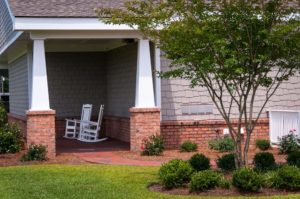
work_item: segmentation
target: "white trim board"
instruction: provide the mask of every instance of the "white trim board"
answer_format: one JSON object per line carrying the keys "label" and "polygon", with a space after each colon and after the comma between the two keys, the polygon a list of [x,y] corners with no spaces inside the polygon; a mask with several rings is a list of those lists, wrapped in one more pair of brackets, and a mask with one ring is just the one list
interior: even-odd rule
{"label": "white trim board", "polygon": [[106,24],[102,22],[97,18],[39,18],[19,17],[15,17],[14,25],[14,29],[17,30],[134,30],[134,29],[127,25],[120,25]]}

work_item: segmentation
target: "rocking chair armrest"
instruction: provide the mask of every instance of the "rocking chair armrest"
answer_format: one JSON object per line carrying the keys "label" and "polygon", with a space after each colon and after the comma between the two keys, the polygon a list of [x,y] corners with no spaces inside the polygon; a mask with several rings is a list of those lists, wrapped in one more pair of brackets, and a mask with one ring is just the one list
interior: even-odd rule
{"label": "rocking chair armrest", "polygon": [[96,126],[99,124],[97,122],[89,121],[79,121],[87,125],[92,126]]}

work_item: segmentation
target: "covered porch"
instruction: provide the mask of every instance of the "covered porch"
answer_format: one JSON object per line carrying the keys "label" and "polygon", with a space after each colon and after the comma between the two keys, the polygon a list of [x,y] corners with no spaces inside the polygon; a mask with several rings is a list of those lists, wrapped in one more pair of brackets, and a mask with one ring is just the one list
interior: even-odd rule
{"label": "covered porch", "polygon": [[[36,33],[30,35],[33,42],[31,71],[29,77],[29,82],[31,86],[29,90],[29,109],[27,113],[27,144],[35,143],[47,145],[49,157],[54,157],[57,153],[111,150],[140,150],[142,140],[152,134],[160,134],[160,82],[153,71],[160,70],[160,53],[150,41],[140,38],[136,32],[131,32],[109,36],[106,31],[97,31],[97,33],[83,36],[81,32],[73,33],[71,37],[67,32]],[[82,104],[93,104],[92,120],[97,121],[99,106],[104,103],[104,116],[100,136],[111,138],[106,142],[89,144],[63,138],[65,130],[65,118],[80,118]]]}

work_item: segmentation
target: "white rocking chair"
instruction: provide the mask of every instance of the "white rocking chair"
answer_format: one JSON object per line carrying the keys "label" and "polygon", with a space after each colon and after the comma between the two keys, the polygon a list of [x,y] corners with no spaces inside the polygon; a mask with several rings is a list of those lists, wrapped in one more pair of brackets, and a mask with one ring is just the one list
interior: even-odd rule
{"label": "white rocking chair", "polygon": [[80,131],[78,140],[80,141],[87,142],[99,142],[107,140],[109,138],[104,138],[100,139],[98,138],[100,129],[101,127],[102,119],[103,117],[104,105],[101,105],[100,108],[98,117],[98,121],[96,122],[88,121],[90,122],[84,122],[85,124],[82,131]]}
{"label": "white rocking chair", "polygon": [[64,138],[73,139],[77,139],[78,135],[83,128],[86,123],[84,122],[87,122],[91,120],[92,109],[92,105],[90,104],[84,104],[82,107],[81,120],[71,119],[66,119],[66,125],[65,134]]}

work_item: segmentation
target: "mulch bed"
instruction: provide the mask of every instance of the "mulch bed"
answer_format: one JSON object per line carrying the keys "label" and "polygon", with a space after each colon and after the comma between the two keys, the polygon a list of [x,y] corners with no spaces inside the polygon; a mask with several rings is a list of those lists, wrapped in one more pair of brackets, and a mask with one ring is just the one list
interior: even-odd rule
{"label": "mulch bed", "polygon": [[[181,152],[178,150],[168,150],[164,151],[162,155],[158,156],[141,156],[139,152],[126,151],[122,151],[114,152],[118,155],[124,158],[145,161],[152,161],[167,162],[173,159],[178,159],[187,160],[193,155],[196,153],[202,153],[208,157],[212,160],[212,166],[215,167],[215,160],[225,154],[220,152],[208,149],[200,149],[196,152]],[[284,163],[286,155],[283,155],[279,154],[278,149],[274,148],[267,151],[273,153],[277,163]],[[255,153],[260,152],[262,152],[258,149],[257,149],[251,153],[249,153],[249,157],[250,163],[253,158]]]}
{"label": "mulch bed", "polygon": [[151,191],[169,194],[172,195],[187,195],[208,196],[221,196],[225,197],[234,196],[267,196],[282,195],[295,194],[299,194],[300,192],[300,191],[296,192],[292,192],[290,191],[267,188],[264,188],[260,190],[260,191],[256,193],[250,192],[242,192],[235,188],[236,187],[232,187],[229,189],[217,188],[203,192],[196,192],[190,193],[188,188],[164,189],[162,185],[158,184],[154,184],[149,186],[149,190]]}
{"label": "mulch bed", "polygon": [[77,157],[72,154],[62,154],[58,155],[55,159],[50,159],[46,161],[32,161],[24,162],[20,161],[20,158],[26,153],[25,151],[21,151],[21,152],[13,154],[0,154],[0,167],[10,166],[27,165],[54,164],[69,164],[73,165],[78,164],[82,164],[87,163],[85,161]]}

